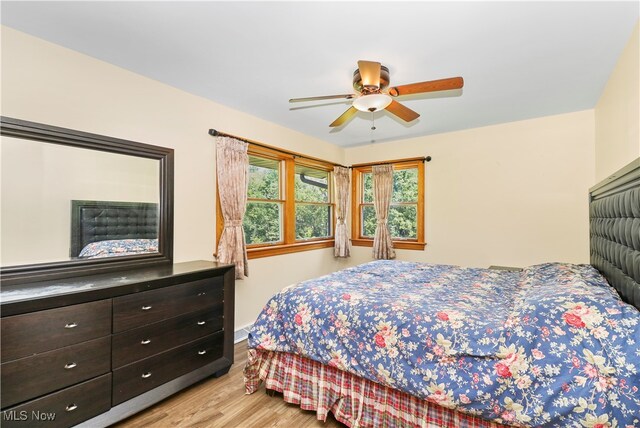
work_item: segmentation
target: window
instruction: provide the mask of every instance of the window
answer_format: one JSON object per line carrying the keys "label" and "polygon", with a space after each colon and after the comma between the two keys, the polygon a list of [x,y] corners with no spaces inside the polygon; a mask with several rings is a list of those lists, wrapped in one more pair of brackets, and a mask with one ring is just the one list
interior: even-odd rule
{"label": "window", "polygon": [[[277,150],[249,144],[248,197],[243,226],[244,226],[248,257],[255,258],[334,246],[333,234],[334,213],[331,184],[331,172],[334,166],[327,162],[305,159]],[[217,200],[217,241],[218,243],[224,224],[221,211]]]}
{"label": "window", "polygon": [[245,234],[246,245],[282,242],[283,216],[284,200],[282,196],[281,175],[281,161],[272,159],[254,156],[249,156],[248,187],[248,197],[245,216],[243,223]]}
{"label": "window", "polygon": [[[393,180],[393,190],[388,219],[388,226],[396,249],[424,249],[424,164],[421,158],[416,160],[397,161],[392,163],[394,169]],[[352,245],[372,246],[376,226],[375,209],[373,203],[373,178],[371,165],[353,166],[352,217]]]}
{"label": "window", "polygon": [[295,224],[296,240],[304,240],[320,238],[327,238],[332,236],[332,219],[333,221],[329,175],[330,172],[303,165],[295,165],[295,213],[296,219]]}

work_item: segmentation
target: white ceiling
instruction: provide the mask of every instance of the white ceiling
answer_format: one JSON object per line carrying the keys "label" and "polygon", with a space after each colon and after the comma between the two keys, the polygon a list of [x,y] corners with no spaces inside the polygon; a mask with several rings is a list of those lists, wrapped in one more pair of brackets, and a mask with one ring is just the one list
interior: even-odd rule
{"label": "white ceiling", "polygon": [[[593,108],[639,17],[639,2],[200,2],[54,2],[1,2],[2,24],[36,36],[300,132],[342,146],[387,141]],[[386,112],[376,114],[376,131],[371,131],[370,115],[362,113],[337,130],[327,126],[350,106],[348,100],[290,104],[288,98],[351,93],[352,73],[361,59],[381,62],[390,69],[392,86],[461,75],[466,82],[463,91],[398,98],[408,107],[422,114],[418,120],[406,125]],[[212,116],[210,127],[225,131]]]}

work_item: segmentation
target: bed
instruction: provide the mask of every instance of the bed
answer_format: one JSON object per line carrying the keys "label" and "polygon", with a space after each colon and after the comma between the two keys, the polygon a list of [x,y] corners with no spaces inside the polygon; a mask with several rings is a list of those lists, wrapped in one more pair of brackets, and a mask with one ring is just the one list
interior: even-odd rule
{"label": "bed", "polygon": [[89,259],[119,256],[125,256],[158,252],[158,203],[108,201],[71,200],[71,231],[70,254],[71,258]]}
{"label": "bed", "polygon": [[247,394],[256,391],[262,382],[267,389],[281,392],[285,400],[316,412],[320,420],[332,411],[336,419],[352,427],[404,426],[469,427],[532,426],[569,427],[640,426],[640,237],[640,162],[636,162],[590,191],[591,265],[547,263],[524,268],[521,272],[513,272],[396,261],[376,261],[288,287],[269,300],[249,334],[249,360],[244,372]]}

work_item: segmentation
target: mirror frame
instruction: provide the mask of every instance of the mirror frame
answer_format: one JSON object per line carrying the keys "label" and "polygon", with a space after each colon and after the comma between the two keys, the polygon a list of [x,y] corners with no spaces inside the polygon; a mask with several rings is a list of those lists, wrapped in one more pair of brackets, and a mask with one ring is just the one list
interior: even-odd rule
{"label": "mirror frame", "polygon": [[158,253],[85,260],[67,260],[63,261],[0,267],[0,278],[2,286],[31,282],[109,272],[134,268],[168,264],[173,264],[173,207],[174,149],[167,148],[64,128],[12,118],[0,116],[0,135],[10,137],[99,151],[147,158],[159,161],[160,174]]}

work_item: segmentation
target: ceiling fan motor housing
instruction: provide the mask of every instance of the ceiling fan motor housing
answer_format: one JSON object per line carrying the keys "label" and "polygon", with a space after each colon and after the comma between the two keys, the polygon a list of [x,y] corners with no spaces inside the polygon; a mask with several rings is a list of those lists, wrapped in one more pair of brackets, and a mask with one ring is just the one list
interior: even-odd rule
{"label": "ceiling fan motor housing", "polygon": [[360,70],[356,69],[353,74],[353,86],[355,90],[363,95],[365,95],[373,93],[377,93],[386,88],[387,88],[390,82],[389,73],[389,69],[385,66],[380,65],[380,88],[373,86],[367,87],[362,84],[362,78],[360,74]]}

